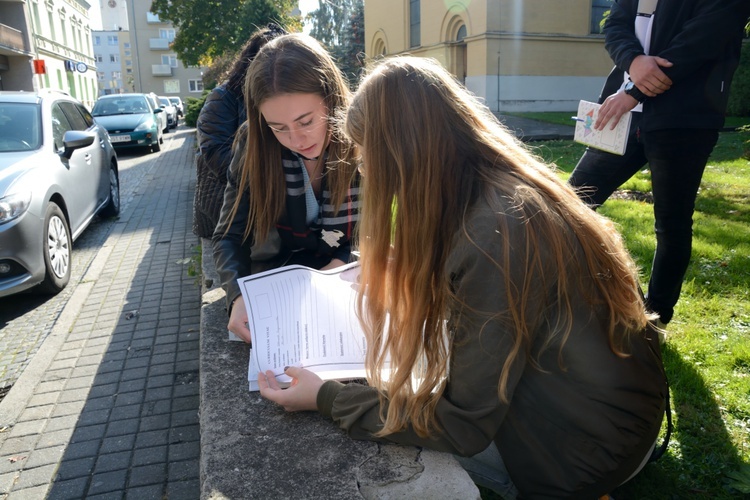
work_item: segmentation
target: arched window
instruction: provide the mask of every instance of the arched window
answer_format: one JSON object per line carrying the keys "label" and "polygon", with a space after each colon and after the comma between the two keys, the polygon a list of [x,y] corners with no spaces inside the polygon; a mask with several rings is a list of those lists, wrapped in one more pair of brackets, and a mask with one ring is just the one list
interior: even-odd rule
{"label": "arched window", "polygon": [[462,42],[465,38],[467,35],[467,30],[465,25],[461,25],[458,30],[457,32],[456,39],[457,42]]}

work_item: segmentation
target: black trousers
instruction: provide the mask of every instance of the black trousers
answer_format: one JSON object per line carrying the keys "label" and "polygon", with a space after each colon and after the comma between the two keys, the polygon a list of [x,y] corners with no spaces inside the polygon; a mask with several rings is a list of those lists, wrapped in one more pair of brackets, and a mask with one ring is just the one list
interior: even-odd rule
{"label": "black trousers", "polygon": [[718,131],[711,129],[668,129],[653,131],[642,131],[640,125],[643,118],[640,113],[634,113],[626,153],[622,157],[588,147],[569,179],[570,184],[578,189],[582,199],[595,208],[603,204],[617,188],[648,164],[651,172],[652,190],[654,201],[656,248],[646,298],[648,308],[660,315],[661,322],[668,323],[672,318],[675,305],[679,297],[683,279],[691,258],[693,213],[697,194],[707,161],[718,139]]}

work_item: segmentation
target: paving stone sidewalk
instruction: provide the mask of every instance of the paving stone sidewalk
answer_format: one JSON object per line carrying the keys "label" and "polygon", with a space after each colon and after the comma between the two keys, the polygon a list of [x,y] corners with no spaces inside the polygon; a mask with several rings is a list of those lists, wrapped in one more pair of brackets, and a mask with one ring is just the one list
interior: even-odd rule
{"label": "paving stone sidewalk", "polygon": [[191,231],[194,178],[194,129],[175,131],[119,218],[41,348],[0,405],[0,498],[7,499],[184,499],[199,498],[199,457],[200,453],[198,361],[199,357],[200,290],[196,278],[187,271],[195,265],[199,242]]}

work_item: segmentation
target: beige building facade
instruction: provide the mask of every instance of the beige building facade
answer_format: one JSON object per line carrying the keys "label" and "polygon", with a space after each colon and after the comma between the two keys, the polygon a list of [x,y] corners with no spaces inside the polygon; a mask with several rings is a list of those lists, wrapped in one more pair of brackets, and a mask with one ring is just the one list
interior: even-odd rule
{"label": "beige building facade", "polygon": [[579,99],[596,100],[612,63],[603,46],[603,38],[598,27],[602,15],[611,0],[377,0],[365,3],[365,50],[369,59],[397,54],[406,54],[435,58],[487,104],[494,111],[568,111],[576,109]]}
{"label": "beige building facade", "polygon": [[176,54],[170,47],[176,33],[174,28],[170,23],[161,21],[158,17],[150,12],[151,0],[129,0],[128,22],[133,61],[132,81],[127,77],[125,85],[128,89],[132,82],[132,92],[153,92],[159,95],[179,97],[185,102],[187,97],[200,97],[203,90],[202,72],[204,68],[198,67],[187,67],[178,59]]}

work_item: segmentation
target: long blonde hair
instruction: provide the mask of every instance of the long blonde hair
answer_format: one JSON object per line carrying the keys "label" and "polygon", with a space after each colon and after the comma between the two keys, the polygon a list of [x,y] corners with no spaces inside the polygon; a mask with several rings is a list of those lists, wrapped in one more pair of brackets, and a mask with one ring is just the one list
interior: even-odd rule
{"label": "long blonde hair", "polygon": [[[238,178],[239,192],[250,191],[250,210],[244,238],[252,233],[255,241],[264,241],[279,219],[285,208],[286,185],[282,169],[282,147],[257,108],[266,100],[280,94],[308,93],[321,95],[331,117],[346,107],[351,97],[347,82],[327,51],[312,37],[298,33],[281,36],[267,43],[258,53],[248,69],[244,87],[247,113],[247,121],[244,128],[246,136],[243,167]],[[345,200],[355,167],[353,147],[345,140],[331,136],[325,154],[321,154],[318,161],[326,163],[325,172],[327,184],[334,206],[340,207]],[[237,198],[230,214],[233,219],[238,209],[241,197]]]}
{"label": "long blonde hair", "polygon": [[[524,322],[530,307],[547,298],[550,287],[557,293],[542,307],[563,319],[553,325],[546,346],[556,337],[562,347],[572,330],[571,296],[580,292],[593,306],[606,309],[609,320],[607,328],[612,351],[624,357],[624,339],[631,332],[642,330],[648,320],[640,295],[636,269],[613,225],[583,204],[572,189],[559,180],[550,167],[536,158],[496,120],[485,107],[436,62],[424,58],[398,57],[380,62],[361,83],[346,114],[343,129],[362,148],[363,190],[359,236],[362,267],[362,286],[357,309],[368,336],[367,369],[370,380],[389,401],[381,436],[412,426],[423,437],[437,429],[434,409],[445,387],[452,339],[444,324],[460,305],[451,291],[445,265],[458,233],[469,236],[465,224],[468,211],[479,197],[499,209],[498,196],[510,200],[526,234],[523,262],[512,261],[514,268],[520,266],[522,279],[511,281],[507,214],[499,213],[497,229],[502,245],[500,261],[495,263],[504,281],[496,284],[506,292],[509,307],[494,316],[516,334],[510,354],[504,361],[497,394],[506,403],[509,371],[517,358],[525,355],[535,367],[540,368],[530,354],[532,328]],[[388,354],[392,360],[390,378],[384,381],[379,373]],[[578,262],[570,256],[584,255]]]}

